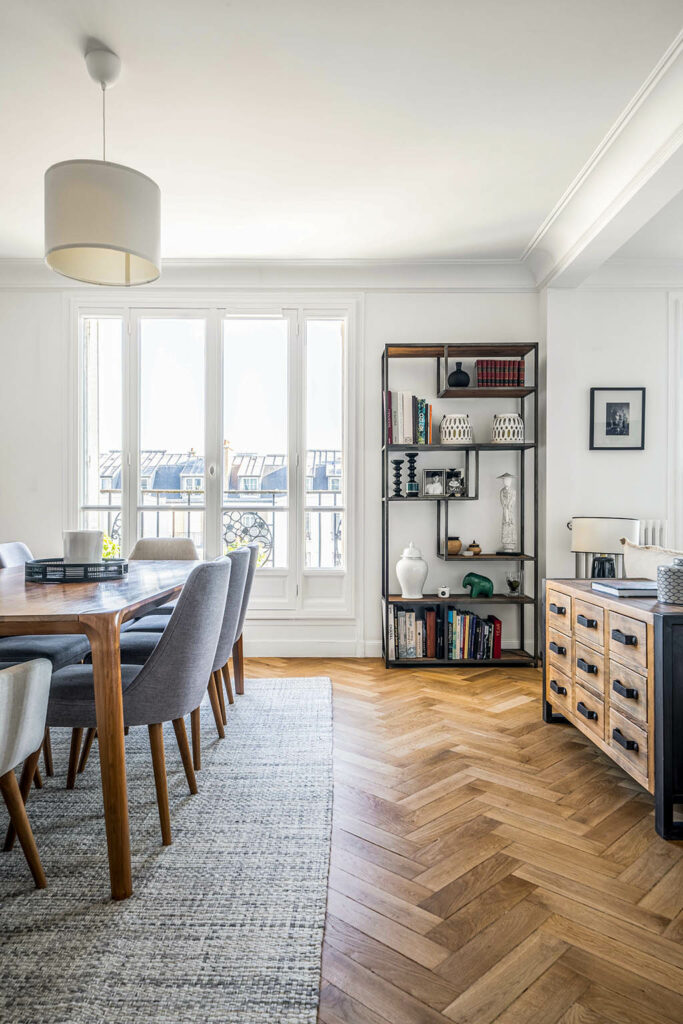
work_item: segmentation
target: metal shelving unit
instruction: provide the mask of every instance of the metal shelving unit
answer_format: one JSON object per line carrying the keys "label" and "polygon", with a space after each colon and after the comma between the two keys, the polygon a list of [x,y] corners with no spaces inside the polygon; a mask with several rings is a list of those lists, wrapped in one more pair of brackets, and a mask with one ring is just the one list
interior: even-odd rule
{"label": "metal shelving unit", "polygon": [[[385,411],[388,401],[390,363],[392,359],[431,358],[436,362],[436,397],[440,400],[516,399],[519,403],[519,412],[528,432],[528,413],[532,414],[534,435],[537,439],[538,409],[538,343],[527,343],[421,345],[423,344],[386,345],[381,358],[382,397],[382,593],[384,600],[383,630],[385,663],[386,667],[459,667],[471,665],[538,666],[538,618],[539,596],[538,558],[538,450],[536,440],[513,444],[474,443],[470,445],[414,444],[388,444]],[[530,563],[533,583],[533,594],[495,594],[490,598],[472,598],[467,594],[451,594],[448,599],[426,594],[419,600],[410,600],[389,592],[389,549],[391,506],[394,502],[423,502],[436,502],[437,555],[445,561],[462,563],[499,562]],[[447,606],[460,604],[517,606],[518,612],[518,632],[520,645],[524,642],[527,608],[533,617],[533,651],[503,647],[500,659],[389,659],[386,645],[391,607],[396,602],[407,606],[432,605],[445,617]],[[512,451],[518,455],[520,555],[488,553],[473,556],[447,555],[448,513],[451,505],[460,501],[479,500],[480,453]],[[438,496],[396,497],[390,494],[390,458],[393,452],[423,451],[475,452],[476,487],[474,496],[454,497]],[[521,387],[484,387],[448,388],[449,360],[479,358],[524,358],[527,371],[533,368],[533,384]],[[534,496],[533,528],[529,530],[525,521],[527,476],[531,476]],[[481,461],[485,473],[485,454]],[[531,472],[526,461],[532,461]]]}

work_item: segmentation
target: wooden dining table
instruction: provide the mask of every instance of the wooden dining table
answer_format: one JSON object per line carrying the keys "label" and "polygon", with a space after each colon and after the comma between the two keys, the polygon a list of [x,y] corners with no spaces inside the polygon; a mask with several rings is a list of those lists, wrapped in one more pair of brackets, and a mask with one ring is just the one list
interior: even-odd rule
{"label": "wooden dining table", "polygon": [[123,900],[133,894],[125,758],[123,708],[120,660],[120,628],[124,622],[177,596],[191,571],[199,563],[194,561],[130,561],[127,575],[122,580],[89,583],[49,584],[24,582],[24,566],[0,570],[0,636],[47,634],[85,634],[91,643],[97,730],[112,899]]}

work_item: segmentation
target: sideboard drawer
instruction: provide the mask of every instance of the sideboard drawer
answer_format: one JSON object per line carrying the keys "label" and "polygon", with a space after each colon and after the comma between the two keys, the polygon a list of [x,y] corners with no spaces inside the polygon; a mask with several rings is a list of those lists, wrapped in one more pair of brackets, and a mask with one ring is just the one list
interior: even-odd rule
{"label": "sideboard drawer", "polygon": [[604,656],[594,649],[586,646],[577,640],[574,649],[574,666],[573,679],[579,684],[593,691],[604,700],[605,691],[605,679]]}
{"label": "sideboard drawer", "polygon": [[569,712],[570,714],[574,714],[573,697],[573,681],[553,665],[549,666],[548,677],[548,687],[546,695],[546,699],[552,704],[554,709],[559,713]]}
{"label": "sideboard drawer", "polygon": [[648,775],[648,737],[646,732],[634,724],[614,709],[611,709],[609,719],[609,731],[607,739],[614,752],[630,763],[639,775],[646,779]]}
{"label": "sideboard drawer", "polygon": [[638,723],[645,725],[648,719],[648,707],[647,678],[611,659],[609,673],[609,694],[610,706]]}
{"label": "sideboard drawer", "polygon": [[585,688],[576,681],[574,685],[573,710],[573,720],[579,728],[590,736],[594,736],[603,741],[605,730],[604,715],[605,709],[603,701],[593,693]]}
{"label": "sideboard drawer", "polygon": [[575,598],[573,608],[573,631],[576,638],[600,648],[604,648],[604,609],[597,605]]}
{"label": "sideboard drawer", "polygon": [[547,651],[549,661],[560,667],[560,670],[571,676],[572,670],[572,649],[573,643],[572,638],[559,631],[549,628],[547,635]]}
{"label": "sideboard drawer", "polygon": [[613,612],[609,612],[609,635],[610,655],[617,660],[641,669],[647,669],[647,627],[645,622]]}
{"label": "sideboard drawer", "polygon": [[572,597],[549,589],[547,591],[547,601],[548,623],[550,627],[557,629],[567,634],[571,634],[572,628]]}

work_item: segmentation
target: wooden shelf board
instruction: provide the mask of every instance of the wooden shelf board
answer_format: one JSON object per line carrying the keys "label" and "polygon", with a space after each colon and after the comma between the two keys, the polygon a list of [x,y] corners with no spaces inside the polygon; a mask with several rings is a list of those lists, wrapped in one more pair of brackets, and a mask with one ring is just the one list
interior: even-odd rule
{"label": "wooden shelf board", "polygon": [[477,561],[500,561],[504,562],[519,561],[535,561],[534,556],[526,554],[510,554],[482,553],[478,555],[467,556],[463,554],[453,555],[446,555],[441,552],[437,552],[438,557],[446,561],[460,561],[464,562]]}
{"label": "wooden shelf board", "polygon": [[466,592],[452,594],[447,598],[442,598],[435,594],[424,595],[420,598],[405,598],[397,594],[390,594],[388,598],[390,603],[413,604],[443,604],[454,603],[501,604],[531,605],[535,604],[535,599],[527,595],[512,595],[494,593],[491,597],[472,597]]}
{"label": "wooden shelf board", "polygon": [[392,502],[404,501],[408,502],[423,501],[440,501],[444,502],[475,501],[480,499],[473,496],[457,497],[448,497],[444,495],[419,495],[412,497],[403,495],[399,496],[390,495],[387,499],[382,499]]}
{"label": "wooden shelf board", "polygon": [[534,393],[535,388],[530,386],[510,387],[468,387],[459,388],[446,388],[438,393],[437,398],[442,399],[464,399],[475,398],[479,399],[506,398],[524,398]]}
{"label": "wooden shelf board", "polygon": [[516,451],[532,449],[535,447],[535,442],[523,442],[507,444],[496,444],[489,442],[485,443],[459,444],[390,444],[386,446],[389,451],[405,452],[414,450],[418,453],[426,451],[447,451],[454,452],[471,450],[472,451]]}
{"label": "wooden shelf board", "polygon": [[534,656],[525,650],[517,649],[503,649],[501,658],[495,659],[399,659],[389,659],[388,664],[393,667],[413,667],[417,666],[428,667],[451,667],[455,668],[465,666],[490,667],[500,667],[518,665],[525,665],[532,666],[535,661]]}
{"label": "wooden shelf board", "polygon": [[[522,343],[454,343],[447,345],[449,358],[487,357],[512,358],[518,358],[533,352],[537,346],[535,342]],[[444,345],[415,344],[389,345],[387,349],[388,358],[442,358],[444,354]]]}

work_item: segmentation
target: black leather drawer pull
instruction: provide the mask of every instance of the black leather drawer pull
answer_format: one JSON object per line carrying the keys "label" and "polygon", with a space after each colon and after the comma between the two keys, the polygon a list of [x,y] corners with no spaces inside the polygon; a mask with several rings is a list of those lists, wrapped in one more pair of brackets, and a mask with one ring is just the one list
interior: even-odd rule
{"label": "black leather drawer pull", "polygon": [[637,700],[639,696],[638,690],[634,688],[624,686],[618,679],[614,679],[612,685],[613,691],[628,699]]}
{"label": "black leather drawer pull", "polygon": [[550,689],[559,695],[567,696],[567,692],[566,687],[558,685],[558,683],[554,680],[550,680]]}
{"label": "black leather drawer pull", "polygon": [[637,646],[638,641],[637,636],[630,634],[626,634],[618,629],[613,629],[611,633],[612,639],[622,644],[630,646]]}
{"label": "black leather drawer pull", "polygon": [[566,647],[558,645],[556,642],[552,641],[549,644],[549,649],[553,652],[562,655],[566,655],[567,651]]}
{"label": "black leather drawer pull", "polygon": [[558,605],[554,603],[550,603],[549,607],[551,612],[555,614],[563,616],[566,615],[566,607],[562,606],[558,606]]}
{"label": "black leather drawer pull", "polygon": [[639,751],[639,746],[637,742],[626,738],[617,727],[612,730],[612,738],[622,747],[627,750],[637,752]]}
{"label": "black leather drawer pull", "polygon": [[587,662],[582,658],[577,658],[577,667],[583,671],[589,674],[598,674],[598,666]]}
{"label": "black leather drawer pull", "polygon": [[577,617],[577,622],[586,628],[593,629],[598,629],[598,621],[595,619],[590,619],[580,613]]}
{"label": "black leather drawer pull", "polygon": [[592,720],[597,720],[598,716],[598,713],[590,709],[586,706],[584,702],[580,701],[577,704],[577,710],[581,715],[587,719]]}

